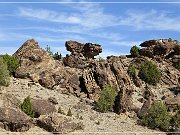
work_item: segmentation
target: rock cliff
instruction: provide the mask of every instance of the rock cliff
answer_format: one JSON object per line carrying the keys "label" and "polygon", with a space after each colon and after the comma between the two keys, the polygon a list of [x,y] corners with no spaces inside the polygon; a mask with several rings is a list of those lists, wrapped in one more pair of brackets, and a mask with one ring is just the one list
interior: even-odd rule
{"label": "rock cliff", "polygon": [[[74,41],[67,41],[65,44],[66,49],[72,53],[61,60],[56,60],[49,56],[47,52],[40,48],[37,42],[33,39],[32,39],[25,42],[17,51],[14,55],[20,60],[20,66],[16,72],[16,77],[29,78],[47,88],[53,89],[64,88],[59,91],[67,94],[72,94],[82,98],[89,98],[95,101],[97,101],[100,95],[102,88],[107,84],[108,84],[116,88],[117,93],[115,104],[114,111],[118,113],[125,112],[131,109],[138,104],[142,104],[137,99],[135,92],[139,94],[138,98],[144,98],[142,93],[145,91],[146,84],[140,79],[138,75],[135,76],[134,79],[130,78],[127,72],[129,65],[133,63],[137,65],[137,70],[143,62],[147,61],[151,61],[157,65],[162,75],[160,82],[157,86],[149,86],[157,95],[161,92],[156,89],[163,88],[167,89],[177,85],[180,74],[178,70],[173,67],[173,60],[175,56],[178,61],[179,59],[179,50],[180,46],[179,42],[172,40],[152,40],[143,42],[140,46],[144,47],[140,51],[141,57],[133,58],[112,56],[103,61],[99,61],[93,58],[103,51],[99,44],[95,44],[89,43],[84,44]],[[163,96],[158,96],[155,98],[159,99]]]}

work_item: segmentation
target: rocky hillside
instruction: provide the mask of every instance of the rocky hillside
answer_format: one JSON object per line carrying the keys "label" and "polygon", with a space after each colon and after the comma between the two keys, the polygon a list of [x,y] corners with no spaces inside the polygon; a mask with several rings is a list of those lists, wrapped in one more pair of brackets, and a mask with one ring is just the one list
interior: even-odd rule
{"label": "rocky hillside", "polygon": [[[138,132],[155,132],[152,130],[146,129],[140,126],[136,125],[137,121],[137,116],[143,116],[151,106],[152,102],[155,100],[161,100],[167,104],[170,108],[180,105],[180,95],[178,90],[174,91],[174,88],[178,87],[180,82],[180,72],[175,66],[180,60],[180,43],[173,40],[163,39],[146,41],[139,46],[143,47],[139,51],[140,57],[122,56],[109,56],[106,60],[93,58],[103,51],[102,50],[101,45],[89,43],[82,44],[75,41],[67,41],[65,44],[66,49],[72,53],[59,60],[55,59],[48,54],[45,50],[41,49],[37,42],[33,39],[32,39],[25,42],[13,55],[20,61],[20,65],[16,71],[9,87],[0,87],[1,89],[0,99],[2,104],[0,110],[1,115],[0,120],[0,126],[7,130],[20,132],[29,130],[32,126],[36,125],[50,132],[71,132],[75,130],[80,130],[83,132],[112,132],[140,131]],[[93,109],[94,104],[100,97],[102,90],[107,84],[115,88],[117,95],[114,104],[113,111],[116,113],[100,113]],[[150,61],[157,66],[161,76],[157,84],[153,85],[144,81],[139,74],[141,65],[146,61]],[[32,119],[21,111],[19,110],[19,106],[29,94],[32,99],[32,107],[35,114],[36,118]],[[71,108],[74,116],[72,117],[67,116],[57,113],[59,105],[67,111]],[[128,73],[129,68],[132,64],[135,65],[135,73],[132,78]],[[20,117],[13,117],[17,115]],[[135,128],[130,128],[131,126]]]}

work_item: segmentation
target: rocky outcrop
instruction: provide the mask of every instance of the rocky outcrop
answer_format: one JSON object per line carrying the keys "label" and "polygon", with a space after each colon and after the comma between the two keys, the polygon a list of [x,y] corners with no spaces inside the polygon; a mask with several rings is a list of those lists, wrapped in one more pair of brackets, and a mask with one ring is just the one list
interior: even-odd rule
{"label": "rocky outcrop", "polygon": [[97,83],[102,89],[104,85],[108,84],[112,86],[113,87],[115,87],[118,93],[117,98],[116,96],[115,106],[114,108],[115,112],[119,113],[128,111],[131,107],[131,97],[133,90],[133,88],[131,84],[131,81],[127,73],[127,68],[129,64],[129,63],[128,59],[124,58],[124,59],[117,57],[110,57],[107,62],[102,62],[98,63],[98,61],[95,66],[94,65],[95,69],[94,74],[96,83]]}
{"label": "rocky outcrop", "polygon": [[75,122],[71,119],[70,118],[65,116],[58,113],[54,113],[50,115],[41,115],[37,121],[37,124],[41,127],[50,132],[57,133],[68,133],[73,131],[78,130],[84,129],[84,125],[80,122]]}
{"label": "rocky outcrop", "polygon": [[[63,62],[71,67],[77,67],[75,68],[71,68],[64,66],[60,60],[55,60],[51,57],[45,51],[39,47],[38,43],[33,39],[32,39],[25,42],[19,50],[14,54],[20,61],[21,66],[17,69],[16,74],[17,77],[27,77],[31,78],[34,82],[38,82],[44,87],[52,89],[58,87],[66,89],[66,93],[71,93],[79,97],[87,97],[96,101],[97,101],[100,95],[102,89],[104,85],[108,84],[116,88],[120,95],[120,100],[116,103],[122,106],[117,110],[121,112],[121,108],[126,108],[123,110],[127,110],[127,105],[130,104],[129,101],[126,104],[125,102],[130,99],[133,90],[131,86],[131,81],[127,73],[127,69],[129,62],[126,57],[122,58],[118,57],[111,57],[106,61],[102,62],[98,62],[93,60],[94,56],[95,56],[102,52],[102,49],[100,45],[90,43],[82,44],[75,41],[67,41],[65,45],[67,49],[71,54],[65,58],[64,58]],[[91,59],[90,61],[83,61],[86,59]],[[39,104],[36,109],[39,109],[38,106],[43,106]],[[41,102],[36,102],[38,104]]]}
{"label": "rocky outcrop", "polygon": [[[128,111],[131,107],[132,101],[132,95],[135,89],[138,87],[138,89],[143,89],[145,83],[136,75],[132,80],[127,73],[128,67],[131,62],[135,64],[138,71],[142,63],[148,60],[156,63],[161,72],[162,77],[159,85],[163,86],[164,85],[169,86],[173,85],[177,85],[180,74],[180,72],[173,67],[171,62],[161,59],[161,57],[165,59],[170,58],[175,61],[179,60],[179,55],[177,51],[175,51],[179,49],[179,43],[174,41],[162,40],[153,40],[147,41],[141,44],[142,47],[144,47],[141,51],[141,57],[135,58],[119,57],[111,56],[107,58],[107,60],[102,61],[98,61],[92,58],[102,52],[101,45],[89,43],[84,44],[74,41],[67,41],[65,44],[67,50],[71,52],[71,54],[66,56],[63,61],[59,60],[55,60],[50,56],[44,50],[40,48],[38,44],[35,40],[31,39],[24,43],[20,49],[14,54],[20,61],[21,66],[17,69],[16,73],[16,77],[27,77],[34,81],[39,83],[43,86],[47,88],[59,90],[60,92],[68,94],[73,94],[79,97],[85,98],[89,98],[95,101],[97,101],[104,86],[108,84],[112,86],[116,89],[118,94],[116,98],[115,107],[115,112],[119,113]],[[157,59],[151,59],[151,57],[155,58],[156,56],[160,59],[157,63]]]}
{"label": "rocky outcrop", "polygon": [[49,114],[55,112],[56,111],[55,106],[48,101],[47,100],[39,99],[34,99],[30,102],[32,102],[32,109],[34,113],[35,111],[35,116],[36,118],[40,116],[41,115]]}
{"label": "rocky outcrop", "polygon": [[159,70],[160,68],[161,73],[161,77],[160,84],[163,86],[168,85],[170,89],[172,86],[176,86],[180,83],[178,81],[180,74],[180,72],[174,67],[173,66],[171,62],[168,62],[165,61],[157,63]]}
{"label": "rocky outcrop", "polygon": [[82,44],[78,42],[74,41],[67,41],[65,44],[67,51],[70,51],[72,55],[79,55],[81,57],[90,58],[94,58],[94,56],[100,55],[98,54],[102,52],[102,50],[101,45],[97,44],[90,43]]}
{"label": "rocky outcrop", "polygon": [[141,108],[137,113],[138,117],[140,117],[140,118],[145,115],[146,115],[152,104],[154,100],[154,96],[152,92],[147,85],[146,85],[143,95],[144,102]]}
{"label": "rocky outcrop", "polygon": [[65,44],[67,51],[70,51],[71,53],[71,54],[66,56],[63,61],[66,66],[78,68],[84,68],[88,65],[86,65],[86,61],[90,58],[92,58],[93,60],[94,56],[100,55],[98,54],[102,52],[102,49],[100,45],[91,43],[82,44],[78,42],[74,41],[67,41]]}
{"label": "rocky outcrop", "polygon": [[74,55],[70,54],[72,55],[66,55],[65,59],[64,57],[63,60],[63,61],[66,67],[67,66],[76,68],[80,68],[81,69],[86,67],[86,64],[84,60],[85,60],[82,56],[82,60],[78,55]]}
{"label": "rocky outcrop", "polygon": [[84,56],[84,57],[89,58],[93,58],[98,55],[100,55],[98,54],[102,52],[102,50],[101,45],[97,44],[90,43],[86,43],[83,48],[83,52],[82,52]]}
{"label": "rocky outcrop", "polygon": [[166,59],[171,58],[175,55],[180,55],[180,43],[178,41],[170,39],[161,39],[157,40],[152,40],[146,41],[139,45],[142,47],[145,47],[141,49],[140,52],[141,55],[146,56],[152,58],[154,58],[156,56],[161,56],[159,57],[164,58]]}
{"label": "rocky outcrop", "polygon": [[31,118],[26,115],[26,114],[15,108],[1,107],[0,108],[0,123],[1,127],[5,129],[6,130],[8,130],[14,132],[22,132],[26,131],[30,129],[32,125]]}
{"label": "rocky outcrop", "polygon": [[20,66],[16,71],[15,76],[21,78],[30,78],[32,81],[40,83],[43,86],[47,88],[53,89],[54,87],[58,85],[59,86],[62,88],[69,89],[67,88],[72,88],[75,90],[80,90],[78,82],[72,84],[71,81],[72,80],[71,78],[75,76],[77,76],[78,79],[77,72],[78,71],[74,71],[65,67],[64,66],[61,60],[55,60],[50,56],[49,56],[47,52],[40,48],[37,42],[33,39],[32,39],[27,41],[15,52],[14,56],[17,57],[20,61]]}

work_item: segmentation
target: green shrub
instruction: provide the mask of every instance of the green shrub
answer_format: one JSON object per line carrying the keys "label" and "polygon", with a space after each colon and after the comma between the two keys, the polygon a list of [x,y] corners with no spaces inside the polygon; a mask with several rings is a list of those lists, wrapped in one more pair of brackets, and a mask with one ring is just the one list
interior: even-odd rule
{"label": "green shrub", "polygon": [[173,64],[175,68],[179,70],[180,72],[180,60],[177,60],[179,61]]}
{"label": "green shrub", "polygon": [[102,62],[105,61],[102,57],[98,57],[97,60],[98,62]]}
{"label": "green shrub", "polygon": [[45,49],[47,53],[51,56],[53,56],[53,53],[50,46],[47,45]]}
{"label": "green shrub", "polygon": [[31,100],[29,95],[28,97],[25,98],[23,102],[20,106],[21,110],[29,116],[33,118],[34,118],[35,114],[33,111],[32,106]]}
{"label": "green shrub", "polygon": [[116,95],[117,94],[114,88],[109,85],[107,85],[102,89],[100,97],[95,106],[96,109],[101,112],[107,112],[108,110],[112,110],[113,108]]}
{"label": "green shrub", "polygon": [[160,81],[161,75],[160,71],[158,70],[157,66],[150,61],[147,61],[145,62],[141,65],[139,73],[139,77],[144,81],[149,84],[155,85]]}
{"label": "green shrub", "polygon": [[134,77],[136,76],[136,69],[134,64],[130,64],[128,68],[128,72],[127,70],[129,76],[133,78]]}
{"label": "green shrub", "polygon": [[61,109],[61,107],[58,108],[58,113],[65,115],[64,111]]}
{"label": "green shrub", "polygon": [[2,60],[4,59],[0,57],[0,85],[3,86],[8,86],[10,82],[10,77],[9,72],[7,66],[7,64]]}
{"label": "green shrub", "polygon": [[172,117],[171,121],[171,125],[173,128],[174,129],[180,128],[180,105],[178,108],[177,106],[176,114]]}
{"label": "green shrub", "polygon": [[139,47],[135,46],[133,46],[130,51],[130,52],[133,58],[134,57],[139,57],[140,56],[139,51],[140,50]]}
{"label": "green shrub", "polygon": [[141,121],[143,125],[147,126],[153,129],[158,128],[162,130],[169,130],[167,129],[171,126],[170,125],[171,116],[167,110],[168,110],[166,105],[160,101],[154,101],[154,102],[151,107],[148,111],[146,115],[142,117]]}
{"label": "green shrub", "polygon": [[7,65],[8,69],[11,74],[14,73],[19,66],[20,65],[19,62],[16,57],[8,55],[8,54],[4,55],[3,54],[3,59],[6,64],[7,62]]}
{"label": "green shrub", "polygon": [[70,107],[67,113],[67,116],[72,116],[72,113]]}
{"label": "green shrub", "polygon": [[58,60],[62,59],[62,57],[61,53],[56,52],[56,53],[53,54],[53,58],[56,60]]}

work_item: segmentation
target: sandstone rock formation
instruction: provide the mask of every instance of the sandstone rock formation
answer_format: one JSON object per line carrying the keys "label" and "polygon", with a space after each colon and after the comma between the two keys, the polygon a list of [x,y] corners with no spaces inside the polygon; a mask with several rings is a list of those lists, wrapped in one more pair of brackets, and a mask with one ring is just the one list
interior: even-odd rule
{"label": "sandstone rock formation", "polygon": [[39,119],[37,120],[37,124],[41,127],[50,132],[57,133],[68,133],[76,130],[80,130],[84,128],[83,124],[80,122],[74,122],[73,120],[66,116],[62,115],[58,113],[54,113],[50,115],[41,115]]}

